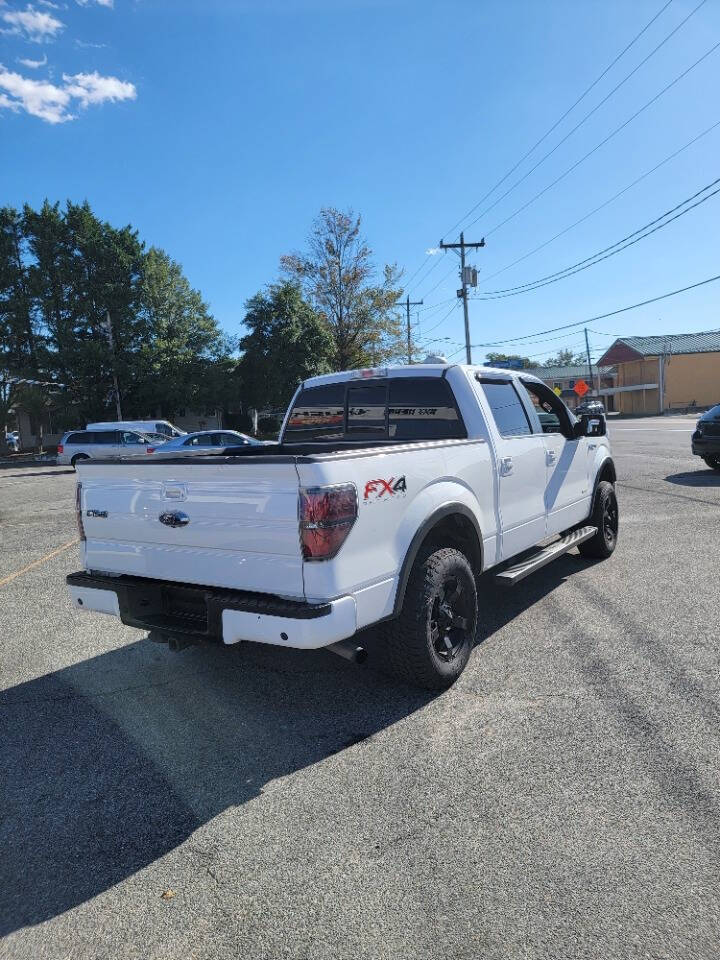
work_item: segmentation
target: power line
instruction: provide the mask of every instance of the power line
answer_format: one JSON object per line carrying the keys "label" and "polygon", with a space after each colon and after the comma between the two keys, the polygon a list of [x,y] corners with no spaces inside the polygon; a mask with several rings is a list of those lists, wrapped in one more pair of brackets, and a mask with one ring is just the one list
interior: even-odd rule
{"label": "power line", "polygon": [[[582,101],[644,34],[671,4],[674,0],[667,0],[659,10],[620,52],[565,112],[490,190],[465,214],[450,229],[445,231],[443,235],[451,235],[461,223],[492,195],[497,188],[502,185],[537,148],[543,142]],[[406,289],[421,271],[433,254],[427,252],[425,259],[406,282]]]}
{"label": "power line", "polygon": [[563,121],[607,74],[612,68],[639,39],[670,5],[673,0],[668,0],[642,29],[623,49],[553,125],[543,135],[491,189],[456,223],[444,233],[449,234],[454,232],[460,224],[494,193],[496,189],[504,183],[508,178]]}
{"label": "power line", "polygon": [[628,185],[588,213],[530,251],[488,276],[485,281],[491,280],[531,256],[570,231],[613,202],[629,190],[693,145],[720,125],[720,119],[647,171],[642,174]]}
{"label": "power line", "polygon": [[443,324],[455,309],[458,303],[457,298],[453,298],[455,302],[454,302],[450,308],[440,321],[432,327],[425,331],[425,335],[427,338],[427,335],[435,330]]}
{"label": "power line", "polygon": [[[576,161],[554,180],[522,205],[502,221],[484,233],[487,237],[505,225],[560,182],[591,156],[605,145],[646,110],[675,85],[720,47],[720,40],[699,58],[669,83],[658,93],[647,102],[583,156]],[[469,224],[470,227],[479,220],[483,213]]]}
{"label": "power line", "polygon": [[700,0],[699,4],[638,64],[557,143],[524,174],[517,180],[473,221],[469,226],[475,223],[493,209],[522,183],[551,156],[592,116],[638,71],[666,44],[708,0]]}
{"label": "power line", "polygon": [[[663,214],[622,239],[587,258],[557,272],[527,283],[502,290],[486,291],[472,299],[485,300],[498,299],[533,291],[587,269],[627,249],[634,244],[658,231],[713,197],[720,192],[720,187],[690,206],[685,206],[698,197],[720,183],[720,178],[717,179]],[[687,208],[675,214],[682,206]]]}
{"label": "power line", "polygon": [[720,280],[719,274],[695,283],[643,301],[606,313],[572,323],[541,331],[508,340],[476,344],[475,347],[481,347],[502,346],[509,343],[515,343],[528,340],[541,335],[582,326],[657,302]]}

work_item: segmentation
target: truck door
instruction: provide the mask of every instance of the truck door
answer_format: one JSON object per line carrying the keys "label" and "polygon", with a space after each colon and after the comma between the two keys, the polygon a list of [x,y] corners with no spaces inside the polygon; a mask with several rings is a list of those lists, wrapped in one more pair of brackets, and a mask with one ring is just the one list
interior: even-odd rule
{"label": "truck door", "polygon": [[573,431],[573,421],[565,404],[544,384],[527,379],[518,384],[519,390],[532,404],[543,434],[546,456],[546,470],[545,506],[547,513],[547,535],[550,536],[564,531],[587,518],[590,507],[590,489],[588,439],[584,437],[575,437]]}
{"label": "truck door", "polygon": [[546,453],[543,435],[539,432],[533,432],[529,415],[512,380],[481,376],[480,382],[495,428],[490,434],[495,448],[502,550],[502,559],[507,559],[538,543],[546,536],[546,519],[544,498],[546,467]]}

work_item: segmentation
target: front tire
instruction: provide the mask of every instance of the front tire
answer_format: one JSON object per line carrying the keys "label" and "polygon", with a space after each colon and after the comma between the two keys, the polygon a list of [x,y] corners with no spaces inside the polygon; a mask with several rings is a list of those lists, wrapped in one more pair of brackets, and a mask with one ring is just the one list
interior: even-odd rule
{"label": "front tire", "polygon": [[707,455],[702,458],[708,467],[716,471],[720,472],[720,456]]}
{"label": "front tire", "polygon": [[578,550],[583,557],[595,559],[607,559],[614,551],[617,544],[619,528],[619,510],[615,490],[613,484],[607,481],[601,481],[597,488],[593,510],[589,523],[597,528],[596,534],[591,538],[578,545]]}
{"label": "front tire", "polygon": [[408,581],[401,613],[398,619],[389,622],[383,627],[384,657],[391,672],[407,682],[430,689],[446,689],[454,683],[467,665],[474,645],[478,614],[475,578],[469,561],[460,551],[448,547],[421,554],[415,562]]}

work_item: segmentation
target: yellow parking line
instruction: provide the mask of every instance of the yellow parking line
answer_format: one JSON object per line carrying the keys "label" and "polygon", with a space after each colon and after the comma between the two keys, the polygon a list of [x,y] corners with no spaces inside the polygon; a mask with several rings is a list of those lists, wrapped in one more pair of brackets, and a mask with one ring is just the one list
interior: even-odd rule
{"label": "yellow parking line", "polygon": [[79,539],[75,538],[46,555],[17,571],[0,580],[0,587],[4,586],[27,572],[51,559],[73,546],[79,543]]}

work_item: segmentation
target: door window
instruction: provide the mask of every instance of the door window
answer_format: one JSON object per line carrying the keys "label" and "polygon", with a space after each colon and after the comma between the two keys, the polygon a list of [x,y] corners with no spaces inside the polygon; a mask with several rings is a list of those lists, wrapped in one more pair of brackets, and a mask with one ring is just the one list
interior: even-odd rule
{"label": "door window", "polygon": [[507,438],[524,436],[532,434],[530,421],[518,394],[511,382],[483,380],[482,384],[484,392],[491,410],[498,430],[501,436]]}
{"label": "door window", "polygon": [[522,389],[532,402],[538,415],[541,427],[544,433],[562,433],[568,440],[573,436],[571,415],[563,401],[545,384],[525,380],[517,386]]}
{"label": "door window", "polygon": [[[145,438],[136,433],[128,431],[122,432],[122,441],[123,445],[146,445],[146,441]],[[112,442],[111,440],[106,442]]]}

